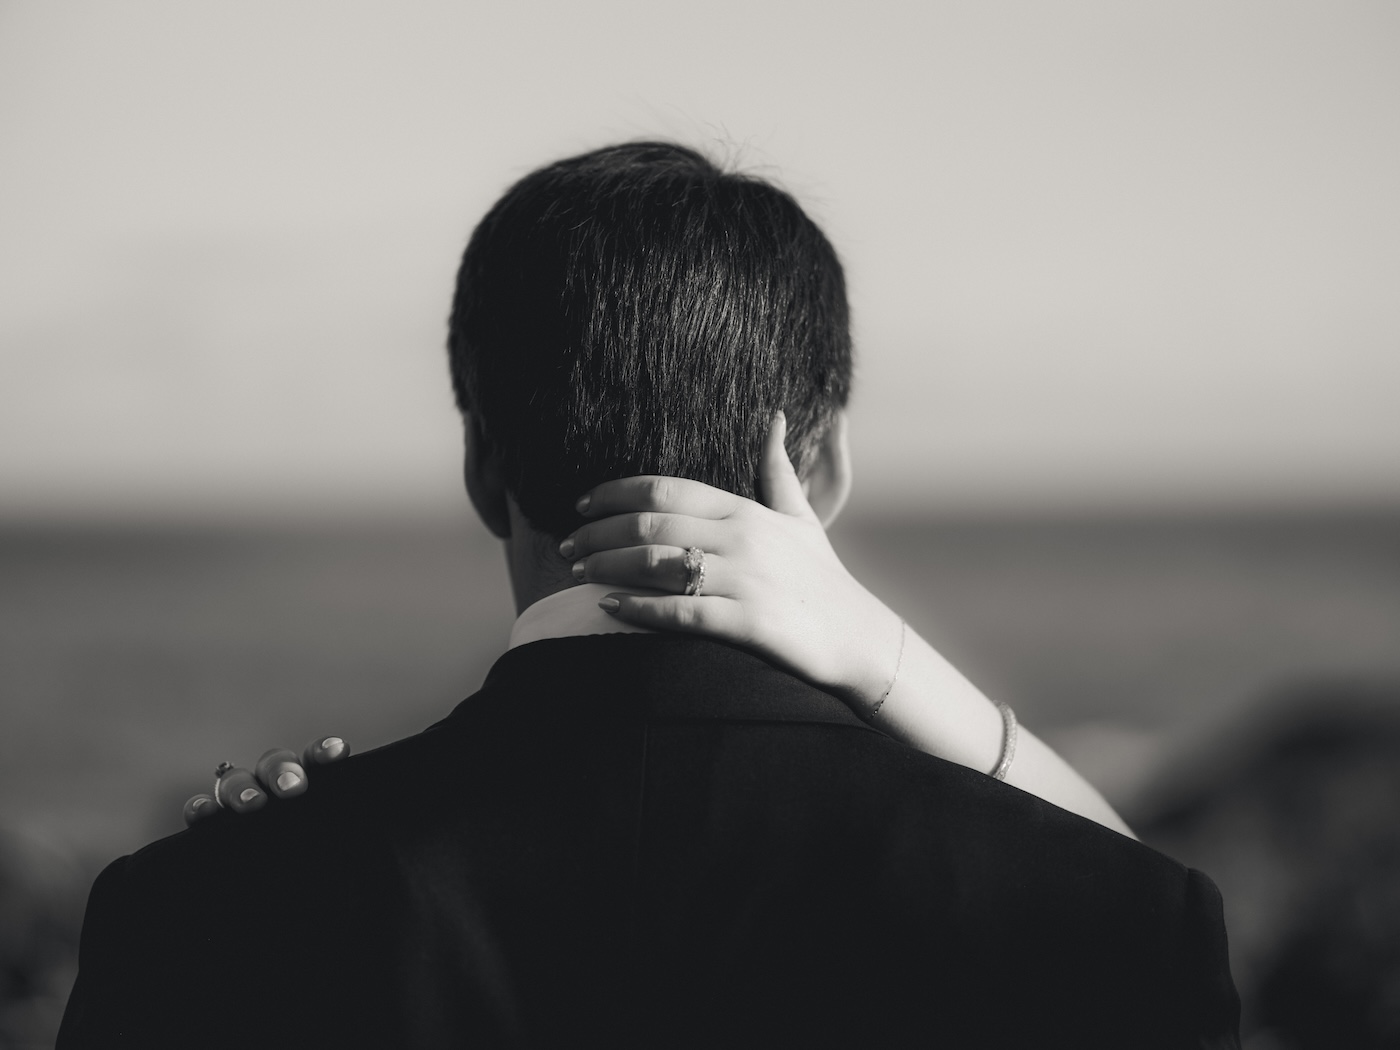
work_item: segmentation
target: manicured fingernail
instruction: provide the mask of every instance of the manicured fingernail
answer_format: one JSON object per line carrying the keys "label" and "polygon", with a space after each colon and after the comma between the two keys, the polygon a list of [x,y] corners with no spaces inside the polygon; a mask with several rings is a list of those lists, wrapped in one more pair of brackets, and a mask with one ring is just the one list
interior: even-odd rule
{"label": "manicured fingernail", "polygon": [[600,598],[597,604],[605,613],[614,614],[620,609],[620,603],[617,599],[610,597]]}
{"label": "manicured fingernail", "polygon": [[577,580],[582,581],[585,579],[586,569],[586,560],[581,559],[573,564],[571,571],[573,575]]}
{"label": "manicured fingernail", "polygon": [[572,557],[575,549],[575,542],[573,538],[569,537],[562,541],[559,547],[560,555],[566,558]]}
{"label": "manicured fingernail", "polygon": [[329,757],[334,758],[340,755],[344,749],[344,743],[342,739],[337,737],[327,737],[321,743],[321,750]]}
{"label": "manicured fingernail", "polygon": [[191,805],[192,810],[197,811],[206,805],[211,800],[206,798],[196,798]]}
{"label": "manicured fingernail", "polygon": [[591,494],[585,494],[576,502],[576,509],[578,513],[583,514],[587,512],[591,502]]}
{"label": "manicured fingernail", "polygon": [[255,789],[251,788],[245,788],[239,795],[240,800],[245,803],[249,803],[258,797],[259,792]]}
{"label": "manicured fingernail", "polygon": [[288,770],[279,775],[276,782],[278,787],[283,791],[288,791],[296,787],[302,782],[300,777],[294,772]]}

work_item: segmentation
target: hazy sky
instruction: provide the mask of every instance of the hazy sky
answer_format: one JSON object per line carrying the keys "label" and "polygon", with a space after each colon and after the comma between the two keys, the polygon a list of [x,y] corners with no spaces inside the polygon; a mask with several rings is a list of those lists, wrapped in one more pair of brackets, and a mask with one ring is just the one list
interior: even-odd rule
{"label": "hazy sky", "polygon": [[638,135],[678,137],[782,180],[827,228],[848,266],[861,362],[854,420],[859,500],[946,508],[1400,501],[1400,6],[1391,2],[1138,2],[606,3],[7,2],[0,16],[0,513],[205,513],[326,506],[433,507],[457,499],[457,423],[449,397],[441,342],[455,261],[475,220],[510,181],[552,157]]}

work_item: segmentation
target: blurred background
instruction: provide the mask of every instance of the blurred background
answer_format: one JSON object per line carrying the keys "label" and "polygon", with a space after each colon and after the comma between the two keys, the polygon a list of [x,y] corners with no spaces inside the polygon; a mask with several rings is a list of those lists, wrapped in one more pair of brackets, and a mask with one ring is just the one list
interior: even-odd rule
{"label": "blurred background", "polygon": [[858,490],[834,537],[849,565],[992,695],[1008,701],[1101,787],[1148,842],[1211,873],[1223,888],[1250,1048],[1400,1046],[1400,96],[1400,7],[1377,0],[1112,2],[666,3],[68,3],[2,0],[0,31],[0,1047],[50,1046],[73,975],[82,903],[100,865],[180,826],[182,799],[208,785],[213,764],[335,731],[361,751],[425,726],[474,689],[504,643],[512,614],[501,557],[460,494],[459,437],[441,347],[456,260],[474,223],[508,183],[551,158],[631,137],[673,137],[788,186],[828,231],[847,264],[860,358],[853,421]]}

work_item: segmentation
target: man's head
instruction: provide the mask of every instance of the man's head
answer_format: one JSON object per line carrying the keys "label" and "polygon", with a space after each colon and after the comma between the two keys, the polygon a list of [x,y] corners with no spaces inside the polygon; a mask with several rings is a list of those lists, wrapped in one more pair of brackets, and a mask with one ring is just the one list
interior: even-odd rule
{"label": "man's head", "polygon": [[448,343],[455,393],[479,455],[490,459],[520,511],[535,529],[559,538],[579,524],[572,505],[587,488],[610,478],[646,473],[684,476],[753,497],[763,434],[778,408],[788,416],[788,448],[800,475],[810,470],[850,391],[852,360],[843,272],[830,243],[788,194],[756,178],[723,172],[696,152],[667,143],[643,142],[610,147],[552,164],[521,179],[488,213],[471,237],[459,272]]}

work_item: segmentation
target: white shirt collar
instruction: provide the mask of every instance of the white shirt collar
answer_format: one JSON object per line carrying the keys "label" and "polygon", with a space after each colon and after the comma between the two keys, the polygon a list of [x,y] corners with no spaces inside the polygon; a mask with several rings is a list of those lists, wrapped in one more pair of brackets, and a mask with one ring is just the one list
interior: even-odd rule
{"label": "white shirt collar", "polygon": [[[527,607],[516,620],[511,630],[508,648],[512,649],[518,646],[545,639],[609,633],[653,633],[646,629],[631,625],[603,611],[597,604],[597,600],[617,589],[594,583],[584,583],[550,594]],[[638,593],[633,588],[628,593]]]}

